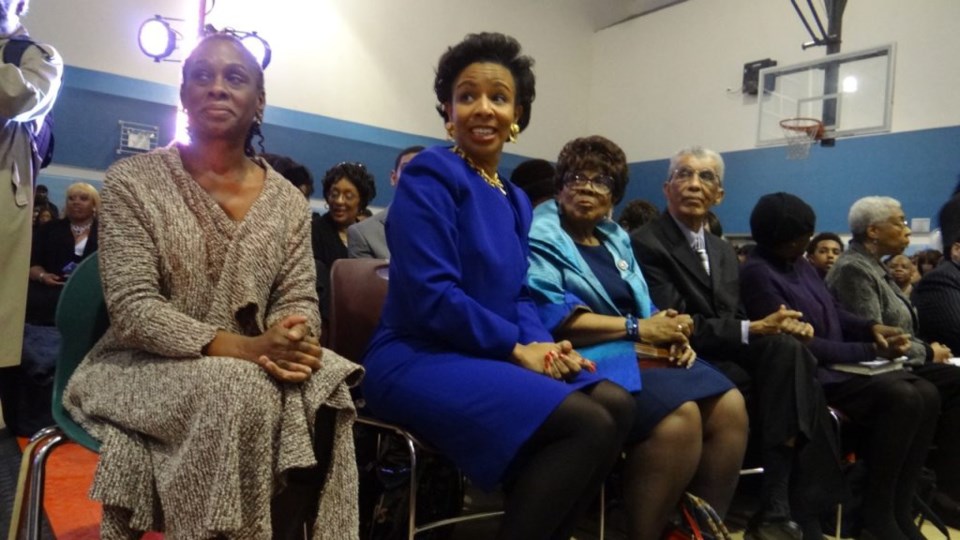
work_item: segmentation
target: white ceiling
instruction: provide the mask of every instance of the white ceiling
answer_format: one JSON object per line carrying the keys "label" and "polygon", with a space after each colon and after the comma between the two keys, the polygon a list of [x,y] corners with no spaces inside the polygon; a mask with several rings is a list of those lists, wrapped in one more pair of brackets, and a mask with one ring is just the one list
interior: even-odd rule
{"label": "white ceiling", "polygon": [[648,13],[682,2],[687,0],[583,0],[588,15],[592,20],[595,31],[600,30]]}

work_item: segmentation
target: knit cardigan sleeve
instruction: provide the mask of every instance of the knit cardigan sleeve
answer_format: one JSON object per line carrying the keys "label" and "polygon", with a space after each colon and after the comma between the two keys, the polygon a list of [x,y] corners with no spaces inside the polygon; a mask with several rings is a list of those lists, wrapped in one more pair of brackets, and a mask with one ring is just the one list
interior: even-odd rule
{"label": "knit cardigan sleeve", "polygon": [[200,356],[202,348],[214,338],[218,327],[200,321],[175,308],[161,293],[159,261],[160,255],[152,233],[150,214],[144,207],[144,198],[137,188],[149,180],[138,165],[148,160],[122,160],[108,170],[104,184],[100,222],[100,260],[101,278],[111,323],[111,333],[115,341],[114,345],[143,350],[161,356],[173,358],[195,358]]}

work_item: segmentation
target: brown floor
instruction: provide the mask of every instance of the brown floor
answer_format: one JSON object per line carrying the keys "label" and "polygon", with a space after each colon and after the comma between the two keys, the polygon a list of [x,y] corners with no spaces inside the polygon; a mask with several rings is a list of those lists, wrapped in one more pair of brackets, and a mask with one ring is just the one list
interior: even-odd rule
{"label": "brown floor", "polygon": [[[499,520],[494,519],[464,523],[455,526],[451,540],[488,540],[494,538]],[[500,508],[500,497],[496,494],[486,494],[474,489],[468,489],[466,508],[483,511],[488,510],[496,510]],[[599,531],[595,516],[588,516],[581,525],[574,537],[577,540],[600,540]],[[606,528],[605,540],[626,540],[626,536],[623,531],[622,523],[617,523],[618,516],[615,510]],[[742,540],[743,536],[742,524],[745,516],[741,515],[728,520],[733,540]],[[922,528],[922,532],[926,538],[933,540],[945,538],[932,524],[926,523]],[[951,537],[956,538],[960,531],[950,528]],[[836,538],[833,536],[825,536],[825,538]],[[731,512],[738,512],[736,508]]]}

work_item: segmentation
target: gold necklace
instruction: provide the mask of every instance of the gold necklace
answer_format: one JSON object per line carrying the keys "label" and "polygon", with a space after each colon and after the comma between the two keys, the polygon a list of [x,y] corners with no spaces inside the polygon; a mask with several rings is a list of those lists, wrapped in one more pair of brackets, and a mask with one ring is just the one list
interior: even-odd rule
{"label": "gold necklace", "polygon": [[503,183],[496,172],[492,175],[491,175],[475,164],[471,158],[467,156],[465,152],[460,147],[455,145],[450,150],[460,157],[489,185],[499,190],[502,194],[506,195],[507,194]]}

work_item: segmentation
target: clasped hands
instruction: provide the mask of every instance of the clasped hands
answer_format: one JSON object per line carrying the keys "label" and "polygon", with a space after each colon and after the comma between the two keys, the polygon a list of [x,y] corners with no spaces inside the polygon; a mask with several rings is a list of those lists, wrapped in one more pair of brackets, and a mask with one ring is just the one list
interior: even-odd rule
{"label": "clasped hands", "polygon": [[249,358],[275,379],[286,382],[302,382],[308,379],[314,371],[321,369],[322,350],[317,337],[312,334],[307,324],[307,317],[299,315],[290,315],[276,323],[259,336],[252,337],[249,346]]}
{"label": "clasped hands", "polygon": [[751,321],[749,331],[750,335],[766,335],[785,334],[794,336],[804,342],[808,341],[814,337],[814,330],[811,324],[801,320],[803,313],[799,311],[789,309],[784,305],[780,305],[779,309],[766,317],[757,321]]}
{"label": "clasped hands", "polygon": [[691,368],[696,359],[696,354],[688,341],[694,326],[692,316],[685,314],[681,314],[673,309],[666,309],[656,313],[649,318],[638,320],[640,342],[669,348],[669,361],[680,367]]}
{"label": "clasped hands", "polygon": [[906,333],[900,328],[879,324],[874,324],[871,329],[874,339],[874,346],[878,357],[889,359],[895,359],[908,354],[911,344],[910,335]]}
{"label": "clasped hands", "polygon": [[574,349],[570,341],[564,340],[556,343],[542,342],[534,342],[526,345],[516,344],[510,357],[520,366],[538,373],[542,373],[554,379],[569,381],[576,377],[583,368],[591,372],[596,370],[595,364],[591,361],[584,358]]}
{"label": "clasped hands", "polygon": [[[876,324],[872,328],[877,356],[883,358],[894,359],[908,354],[912,344],[910,335],[899,328],[880,324]],[[953,356],[951,350],[946,346],[938,342],[930,342],[930,346],[933,353],[933,363],[945,363]]]}

